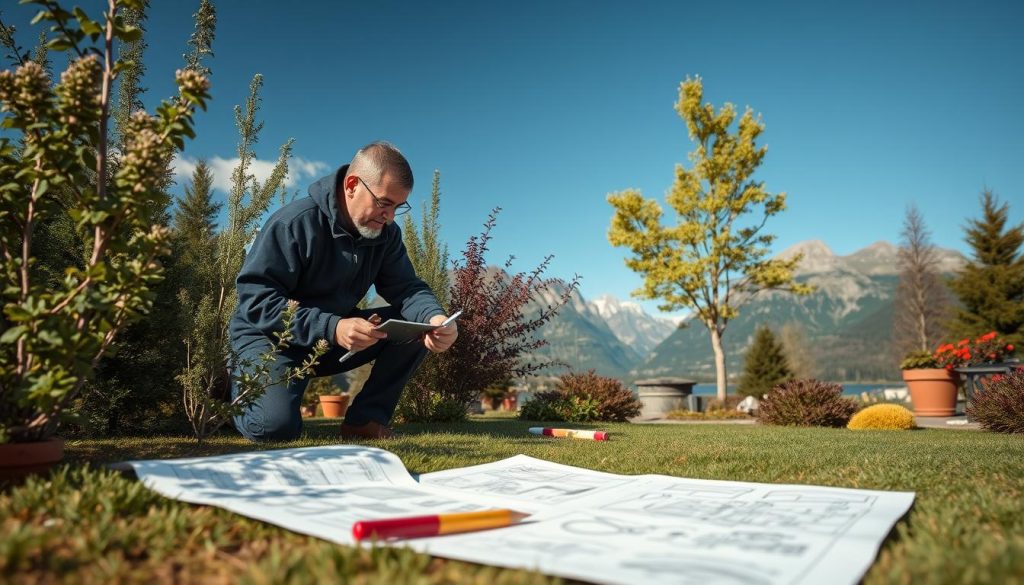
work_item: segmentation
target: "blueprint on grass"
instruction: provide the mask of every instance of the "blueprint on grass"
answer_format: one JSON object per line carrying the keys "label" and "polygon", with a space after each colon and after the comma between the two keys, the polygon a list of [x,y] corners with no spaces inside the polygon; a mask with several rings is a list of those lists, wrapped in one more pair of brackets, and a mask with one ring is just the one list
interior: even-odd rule
{"label": "blueprint on grass", "polygon": [[857,583],[871,565],[884,538],[913,503],[914,493],[692,479],[658,475],[625,476],[572,467],[520,455],[493,463],[425,474],[415,481],[395,454],[371,447],[342,445],[246,453],[200,458],[130,462],[142,482],[163,495],[189,502],[217,506],[291,530],[352,546],[351,525],[358,520],[465,511],[501,507],[531,513],[527,521],[502,529],[388,543],[447,558],[529,570],[598,583],[678,583],[699,585],[736,584]]}

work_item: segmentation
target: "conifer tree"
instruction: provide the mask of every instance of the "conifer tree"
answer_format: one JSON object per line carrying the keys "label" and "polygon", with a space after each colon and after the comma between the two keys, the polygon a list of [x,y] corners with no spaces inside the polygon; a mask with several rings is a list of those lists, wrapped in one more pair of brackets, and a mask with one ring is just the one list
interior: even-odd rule
{"label": "conifer tree", "polygon": [[[93,431],[106,435],[118,433],[135,433],[167,427],[180,421],[167,416],[177,402],[174,378],[186,356],[181,342],[179,289],[190,286],[187,281],[195,278],[196,268],[204,263],[189,257],[196,249],[182,244],[171,231],[170,254],[160,257],[167,277],[156,286],[152,312],[147,317],[129,326],[122,335],[119,353],[105,357],[90,388],[91,399],[82,404]],[[137,40],[121,44],[119,55],[123,65],[118,80],[116,97],[111,114],[114,123],[110,145],[112,173],[118,168],[126,129],[133,113],[142,109],[146,88],[140,85],[147,70],[144,59],[148,44],[143,33]],[[213,53],[210,47],[215,35],[215,16],[212,5],[204,0],[193,17],[194,30],[187,44],[192,50],[184,56],[185,68],[209,78],[211,71],[202,61]],[[167,158],[160,172],[162,186],[157,196],[147,201],[151,213],[162,226],[171,226],[171,187],[173,180],[172,160]],[[126,7],[122,13],[125,23],[145,33],[149,0],[140,0],[138,7]]]}
{"label": "conifer tree", "polygon": [[[239,130],[238,163],[232,173],[231,188],[227,202],[228,217],[226,227],[214,238],[202,238],[202,218],[195,215],[181,222],[200,225],[192,244],[202,249],[193,252],[197,258],[208,259],[209,264],[197,268],[200,274],[209,274],[209,287],[195,291],[182,290],[179,296],[183,308],[186,355],[185,367],[177,377],[182,387],[185,412],[197,439],[201,442],[260,396],[271,383],[269,365],[274,359],[274,352],[285,347],[291,335],[290,326],[298,307],[293,300],[281,316],[283,328],[273,349],[260,356],[247,374],[236,379],[240,391],[234,399],[228,397],[228,364],[232,362],[228,333],[228,324],[237,304],[235,281],[245,258],[245,248],[259,230],[259,221],[267,211],[276,194],[284,188],[293,141],[289,139],[281,146],[278,159],[267,179],[261,183],[251,172],[256,156],[253,149],[263,125],[256,117],[260,101],[259,92],[264,80],[258,73],[252,80],[244,109],[240,105],[235,108],[236,124]],[[321,340],[302,366],[288,371],[285,378],[301,378],[309,374],[318,359],[327,349],[327,341]],[[193,199],[209,198],[201,195],[193,181]],[[199,203],[198,216],[209,210],[208,205]]]}
{"label": "conifer tree", "polygon": [[204,291],[211,288],[213,275],[209,269],[213,264],[216,247],[216,218],[222,204],[213,202],[213,174],[205,160],[199,160],[193,172],[190,183],[184,186],[185,197],[178,199],[173,222],[172,240],[175,249],[180,276],[178,282],[180,288],[189,291],[190,296],[196,298]]}
{"label": "conifer tree", "polygon": [[961,303],[950,323],[950,330],[958,337],[972,337],[992,331],[1018,347],[1024,343],[1024,259],[1021,248],[1024,243],[1024,224],[1008,227],[1008,203],[1001,204],[994,193],[986,189],[981,196],[982,218],[969,221],[965,229],[967,242],[971,248],[973,258],[950,280],[950,287]]}
{"label": "conifer tree", "polygon": [[433,179],[429,208],[425,201],[422,208],[423,214],[420,226],[417,227],[410,214],[404,218],[403,233],[406,249],[416,274],[428,284],[442,306],[447,308],[450,288],[449,267],[449,255],[447,245],[441,241],[439,217],[440,201],[440,171],[435,169]]}
{"label": "conifer tree", "polygon": [[[429,206],[425,201],[422,207],[422,219],[418,227],[410,215],[405,216],[403,224],[403,239],[411,262],[417,275],[429,285],[442,307],[447,310],[450,296],[450,279],[448,269],[449,255],[447,245],[440,238],[439,210],[440,206],[440,171],[435,169],[433,179]],[[420,367],[409,382],[397,408],[399,418],[406,421],[431,419],[439,397],[433,395],[432,389],[439,385],[431,382],[442,375],[437,357],[428,353]],[[363,372],[356,372],[353,377],[360,376],[365,383]]]}
{"label": "conifer tree", "polygon": [[741,395],[759,398],[765,394],[776,385],[793,378],[782,344],[777,341],[770,328],[766,326],[761,326],[756,331],[754,340],[747,352],[744,363],[744,370],[739,382],[737,392]]}

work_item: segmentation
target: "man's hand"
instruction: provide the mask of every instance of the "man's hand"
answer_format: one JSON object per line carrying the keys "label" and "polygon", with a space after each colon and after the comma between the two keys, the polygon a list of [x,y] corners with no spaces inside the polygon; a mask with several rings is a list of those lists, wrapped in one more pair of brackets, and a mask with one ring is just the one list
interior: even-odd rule
{"label": "man's hand", "polygon": [[[447,326],[436,329],[427,333],[424,339],[424,343],[427,349],[435,353],[443,352],[450,348],[457,338],[458,334],[457,324],[454,322]],[[429,323],[433,325],[439,325],[446,320],[446,316],[442,315],[431,316]]]}
{"label": "man's hand", "polygon": [[338,322],[335,333],[335,340],[340,346],[353,351],[360,351],[375,344],[380,340],[386,338],[388,334],[374,329],[382,321],[375,313],[368,320],[359,318],[350,318],[342,319]]}

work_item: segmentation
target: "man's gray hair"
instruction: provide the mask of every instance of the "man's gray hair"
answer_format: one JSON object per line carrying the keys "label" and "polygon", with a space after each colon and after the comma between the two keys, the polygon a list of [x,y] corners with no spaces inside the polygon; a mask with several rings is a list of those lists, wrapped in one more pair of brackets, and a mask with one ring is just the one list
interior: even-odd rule
{"label": "man's gray hair", "polygon": [[357,175],[361,177],[375,185],[379,184],[383,176],[388,176],[400,186],[411,192],[413,187],[413,175],[410,165],[402,153],[391,143],[384,141],[375,141],[359,149],[352,159],[348,173]]}

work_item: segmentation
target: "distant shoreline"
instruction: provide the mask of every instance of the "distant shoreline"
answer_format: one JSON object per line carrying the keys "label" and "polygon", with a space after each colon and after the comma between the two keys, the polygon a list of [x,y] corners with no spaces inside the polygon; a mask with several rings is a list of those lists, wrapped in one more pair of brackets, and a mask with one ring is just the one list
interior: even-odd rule
{"label": "distant shoreline", "polygon": [[[875,382],[871,383],[857,382],[835,382],[843,387],[843,395],[859,395],[863,392],[870,392],[876,390],[887,388],[904,388],[906,384],[902,381],[893,381],[891,382]],[[693,389],[693,395],[715,395],[717,391],[716,383],[696,383]],[[731,385],[727,387],[727,395],[733,395],[737,394],[735,385]]]}

